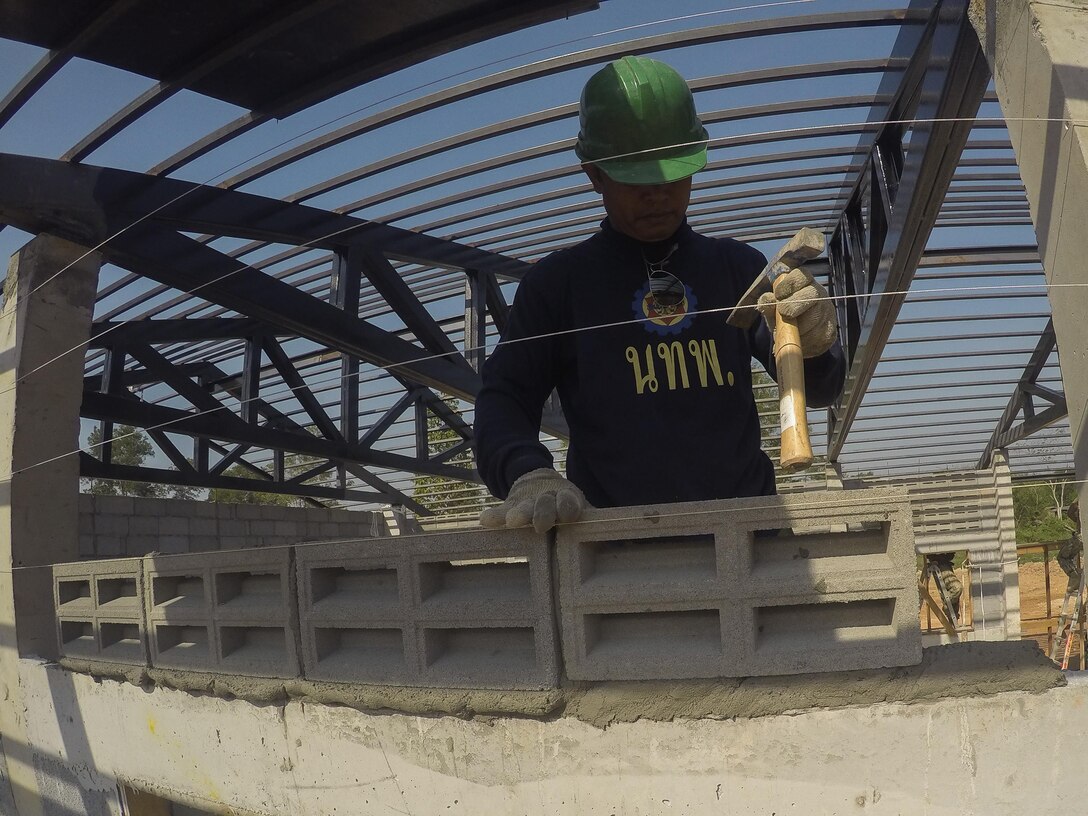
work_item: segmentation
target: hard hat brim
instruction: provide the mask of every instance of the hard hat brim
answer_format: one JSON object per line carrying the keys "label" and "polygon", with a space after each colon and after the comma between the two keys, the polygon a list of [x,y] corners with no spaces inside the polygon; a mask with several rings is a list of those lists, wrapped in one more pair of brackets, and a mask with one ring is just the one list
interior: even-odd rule
{"label": "hard hat brim", "polygon": [[674,148],[667,151],[656,151],[639,158],[624,157],[594,161],[609,178],[620,183],[634,185],[646,185],[670,183],[690,177],[704,168],[707,162],[707,143],[699,143],[679,150]]}

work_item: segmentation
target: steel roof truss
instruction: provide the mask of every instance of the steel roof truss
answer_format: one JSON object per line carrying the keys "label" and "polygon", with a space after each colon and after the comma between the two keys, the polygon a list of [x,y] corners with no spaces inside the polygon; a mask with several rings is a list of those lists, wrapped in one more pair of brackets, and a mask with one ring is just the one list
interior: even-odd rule
{"label": "steel roof truss", "polygon": [[[1056,347],[1056,338],[1052,318],[1041,334],[1037,345],[1024,369],[1022,376],[977,464],[978,469],[988,468],[994,451],[1003,449],[1064,418],[1068,413],[1065,394],[1038,384],[1038,380]],[[1036,412],[1035,397],[1049,404],[1043,411]],[[1017,418],[1022,415],[1024,419],[1017,425]]]}
{"label": "steel roof truss", "polygon": [[[990,72],[966,13],[967,0],[947,0],[934,8],[931,24],[923,38],[909,69],[891,110],[893,120],[881,127],[868,168],[855,188],[853,199],[829,244],[833,273],[832,294],[866,294],[875,295],[907,290],[972,127],[972,121],[985,94]],[[829,412],[828,458],[837,460],[905,296],[889,294],[878,298],[858,316],[847,315],[845,348],[848,360],[847,382],[841,399]],[[900,146],[903,120],[916,119],[911,131],[910,150],[905,157]],[[858,217],[866,212],[870,215],[868,252],[864,252],[866,226]]]}

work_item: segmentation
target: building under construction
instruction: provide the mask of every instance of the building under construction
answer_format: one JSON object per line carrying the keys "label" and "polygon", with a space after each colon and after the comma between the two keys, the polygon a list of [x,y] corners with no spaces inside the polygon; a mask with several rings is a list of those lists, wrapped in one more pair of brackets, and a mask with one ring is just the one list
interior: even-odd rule
{"label": "building under construction", "polygon": [[[8,0],[0,9],[0,253],[10,258],[0,314],[0,798],[0,815],[326,814],[1002,814],[1080,812],[1081,735],[1088,733],[1081,570],[1063,541],[1017,543],[1016,492],[1049,485],[1055,524],[1088,477],[1088,272],[1088,5],[1082,0],[791,0],[764,2],[405,0],[390,8],[338,0],[163,3],[153,0]],[[738,238],[770,255],[804,225],[822,233],[827,249],[805,266],[833,297],[847,369],[844,391],[831,408],[807,411],[815,463],[777,472],[777,496],[597,509],[552,531],[480,528],[477,517],[492,501],[473,462],[473,414],[484,362],[504,334],[518,284],[538,260],[597,232],[605,211],[574,155],[579,90],[597,69],[627,54],[671,63],[686,77],[709,135],[707,168],[694,177],[688,221],[702,235]],[[752,373],[766,453],[778,462],[780,393],[759,366]],[[541,437],[562,470],[569,428],[558,398],[542,413]]]}

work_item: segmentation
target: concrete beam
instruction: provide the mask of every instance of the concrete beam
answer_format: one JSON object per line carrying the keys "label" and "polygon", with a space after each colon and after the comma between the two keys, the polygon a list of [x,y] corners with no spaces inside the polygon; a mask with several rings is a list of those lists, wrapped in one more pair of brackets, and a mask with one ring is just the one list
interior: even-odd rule
{"label": "concrete beam", "polygon": [[12,259],[4,285],[4,300],[0,320],[0,727],[10,786],[18,814],[25,816],[42,812],[41,786],[48,785],[41,758],[30,751],[17,663],[20,655],[57,656],[50,564],[78,559],[78,458],[67,455],[79,447],[79,420],[84,356],[80,347],[88,339],[101,257],[62,239],[42,236],[30,242]]}
{"label": "concrete beam", "polygon": [[992,70],[997,91],[1027,194],[1048,284],[1068,410],[1077,477],[1082,498],[1088,498],[1084,482],[1088,477],[1088,321],[1083,320],[1088,309],[1088,271],[1083,260],[1088,256],[1088,236],[1083,227],[1084,212],[1088,212],[1088,2],[1084,0],[972,0],[970,15]]}
{"label": "concrete beam", "polygon": [[[1077,779],[1084,760],[1076,748],[1088,727],[1088,684],[1071,683],[1030,643],[986,643],[927,648],[924,668],[723,682],[617,683],[570,689],[562,714],[506,714],[485,708],[460,716],[325,704],[309,698],[268,705],[96,679],[28,660],[18,661],[28,692],[27,714],[36,748],[81,772],[67,797],[101,798],[114,780],[214,813],[325,816],[332,813],[569,816],[708,814],[863,814],[867,816],[1050,813],[1081,813],[1081,786],[1051,781]],[[425,703],[420,690],[401,689],[405,702]],[[495,692],[495,702],[510,701],[511,692]]]}

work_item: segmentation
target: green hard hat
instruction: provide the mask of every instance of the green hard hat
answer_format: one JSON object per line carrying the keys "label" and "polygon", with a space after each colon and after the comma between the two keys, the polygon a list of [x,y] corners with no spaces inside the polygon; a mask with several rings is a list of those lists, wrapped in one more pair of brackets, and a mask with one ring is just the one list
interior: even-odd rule
{"label": "green hard hat", "polygon": [[583,89],[580,102],[580,130],[575,150],[581,162],[596,164],[614,181],[629,184],[656,184],[677,181],[693,175],[706,165],[708,133],[696,113],[692,94],[685,80],[670,66],[650,58],[626,56],[609,64],[590,78]]}

